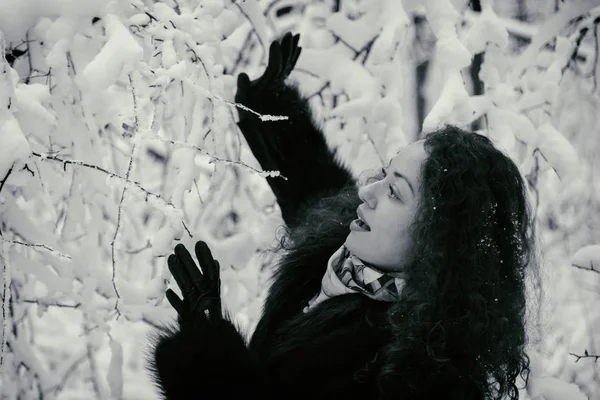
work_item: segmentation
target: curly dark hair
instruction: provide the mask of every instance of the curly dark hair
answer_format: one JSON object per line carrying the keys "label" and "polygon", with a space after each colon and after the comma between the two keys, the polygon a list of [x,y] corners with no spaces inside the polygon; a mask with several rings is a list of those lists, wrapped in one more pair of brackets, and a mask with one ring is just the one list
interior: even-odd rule
{"label": "curly dark hair", "polygon": [[[530,360],[524,349],[528,341],[526,308],[536,301],[526,295],[526,279],[531,273],[539,280],[539,264],[533,215],[528,203],[525,183],[515,163],[493,145],[487,137],[450,126],[426,135],[423,141],[428,155],[421,168],[420,204],[413,224],[409,227],[413,241],[405,268],[405,286],[400,297],[388,310],[388,323],[394,339],[378,354],[378,361],[374,366],[382,398],[395,398],[400,394],[407,394],[411,400],[429,399],[432,392],[439,393],[441,383],[455,399],[470,397],[465,388],[477,386],[485,399],[518,399],[517,377],[528,381]],[[307,248],[311,251],[332,241],[322,239],[342,234],[348,230],[340,230],[342,209],[353,213],[358,201],[355,187],[343,189],[338,195],[322,199],[308,211],[303,224],[292,230],[286,229],[278,248],[287,250]],[[366,183],[378,178],[368,175]]]}
{"label": "curly dark hair", "polygon": [[[389,308],[388,318],[396,339],[384,349],[383,365],[379,373],[379,383],[383,393],[390,393],[396,385],[416,389],[428,385],[427,379],[439,373],[445,376],[455,376],[457,381],[468,379],[476,384],[487,399],[518,399],[517,379],[519,375],[528,381],[530,360],[524,350],[527,341],[526,322],[526,273],[528,268],[536,271],[539,266],[532,212],[528,204],[525,183],[515,163],[495,147],[487,137],[450,126],[426,135],[424,145],[428,155],[421,168],[421,200],[414,224],[410,227],[413,240],[408,262],[405,266],[406,285],[399,300]],[[423,370],[429,370],[429,376],[423,374]],[[469,377],[461,376],[468,370]]]}

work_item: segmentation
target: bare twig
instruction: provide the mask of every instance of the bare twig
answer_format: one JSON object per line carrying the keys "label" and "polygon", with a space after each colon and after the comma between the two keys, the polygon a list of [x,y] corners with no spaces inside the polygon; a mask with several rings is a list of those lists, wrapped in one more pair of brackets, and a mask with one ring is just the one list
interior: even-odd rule
{"label": "bare twig", "polygon": [[21,302],[32,304],[36,304],[41,306],[44,307],[52,307],[65,308],[78,309],[81,305],[81,303],[71,304],[67,304],[59,303],[53,300],[43,299],[22,299]]}
{"label": "bare twig", "polygon": [[590,267],[587,267],[572,263],[571,265],[576,268],[594,272],[600,274],[600,270],[596,269],[593,263],[590,263]]}
{"label": "bare twig", "polygon": [[0,246],[0,263],[2,263],[3,272],[2,299],[2,320],[0,344],[0,371],[2,368],[4,361],[5,348],[7,344],[7,339],[8,331],[7,333],[8,320],[10,313],[9,311],[10,289],[11,278],[10,273],[10,268],[7,261],[4,256],[3,246]]}
{"label": "bare twig", "polygon": [[575,40],[575,46],[573,50],[570,58],[566,64],[562,67],[561,72],[562,76],[568,68],[574,66],[578,58],[579,53],[578,52],[582,42],[585,37],[589,31],[588,27],[584,26],[583,28],[579,29],[577,38]]}
{"label": "bare twig", "polygon": [[592,65],[593,80],[594,84],[593,89],[594,93],[597,89],[598,85],[597,78],[597,74],[599,55],[600,51],[599,44],[598,30],[598,26],[600,22],[600,18],[596,18],[594,21],[594,61]]}
{"label": "bare twig", "polygon": [[94,352],[91,344],[89,342],[86,347],[87,349],[86,355],[90,365],[92,385],[95,393],[98,400],[101,400],[102,396],[100,383],[98,381],[98,374],[96,361],[94,356]]}
{"label": "bare twig", "polygon": [[[116,271],[115,248],[115,242],[116,242],[120,226],[122,213],[122,204],[123,204],[127,186],[124,185],[118,207],[117,220],[116,227],[113,238],[111,242],[112,279],[112,283],[117,299],[115,306],[115,310],[118,315],[117,319],[121,315],[118,309],[118,304],[120,297],[116,284]],[[136,145],[135,142],[135,136],[139,129],[139,121],[137,99],[131,73],[128,76],[131,87],[134,114],[133,141],[128,165],[125,178],[128,182],[132,168]]]}
{"label": "bare twig", "polygon": [[230,164],[240,166],[250,170],[259,174],[263,176],[279,177],[287,180],[287,178],[279,173],[279,171],[267,171],[259,170],[244,163],[240,161],[235,161],[218,157],[204,149],[194,145],[185,142],[172,140],[157,136],[155,137],[144,136],[145,138],[149,138],[159,140],[163,142],[178,146],[189,148],[211,157],[211,161],[217,161],[222,162],[226,164]]}
{"label": "bare twig", "polygon": [[334,31],[330,29],[329,28],[329,33],[331,33],[335,40],[340,42],[345,46],[355,53],[354,58],[355,59],[358,57],[362,50],[358,50],[340,36]]}
{"label": "bare twig", "polygon": [[[379,150],[376,145],[368,129],[365,133],[367,138],[367,139],[372,146],[382,166],[386,166],[385,161],[381,154],[380,154]],[[366,124],[366,120],[364,117],[363,119],[365,122]]]}
{"label": "bare twig", "polygon": [[146,245],[145,246],[138,249],[132,250],[126,250],[125,252],[128,254],[137,254],[143,251],[152,247],[150,241],[147,241]]}
{"label": "bare twig", "polygon": [[196,189],[197,195],[201,205],[205,204],[200,194],[196,179],[193,180]]}
{"label": "bare twig", "polygon": [[573,353],[568,353],[571,355],[575,357],[577,357],[576,358],[575,362],[577,362],[582,358],[594,358],[594,362],[596,362],[600,359],[600,355],[590,355],[586,349],[583,356],[582,355],[578,355]]}
{"label": "bare twig", "polygon": [[32,152],[33,155],[43,160],[49,160],[59,162],[63,164],[63,170],[66,170],[66,165],[75,165],[92,169],[99,171],[104,173],[110,177],[114,177],[124,181],[127,184],[132,184],[147,195],[154,197],[162,201],[164,205],[175,209],[176,207],[171,203],[166,201],[159,195],[151,192],[146,189],[138,183],[140,182],[132,181],[115,173],[109,171],[99,166],[87,163],[83,161],[77,160],[67,160],[54,156],[56,155],[41,154],[34,152]]}
{"label": "bare twig", "polygon": [[0,241],[10,244],[18,245],[33,248],[40,248],[45,250],[60,258],[72,259],[72,257],[68,255],[63,254],[45,245],[41,244],[35,244],[27,243],[16,240],[9,240],[5,239],[2,237],[0,237]]}
{"label": "bare twig", "polygon": [[7,173],[0,183],[0,193],[2,189],[3,188],[5,183],[10,175],[14,167],[14,162],[13,164],[9,169],[7,172]]}
{"label": "bare twig", "polygon": [[241,63],[242,62],[244,50],[248,45],[252,36],[253,35],[251,35],[253,31],[249,31],[239,52],[233,66],[232,65],[231,71],[226,71],[228,74],[233,75],[236,73],[237,69]]}
{"label": "bare twig", "polygon": [[329,81],[327,81],[323,86],[314,93],[308,96],[307,99],[308,100],[309,100],[313,97],[318,96],[322,99],[322,94],[324,90],[330,87],[331,82]]}
{"label": "bare twig", "polygon": [[260,36],[256,31],[252,23],[252,21],[248,15],[238,3],[234,1],[233,4],[238,7],[238,8],[251,25],[252,29],[255,33],[257,38],[261,45],[263,49],[263,52],[266,53],[267,49],[266,45],[265,44],[262,40]]}
{"label": "bare twig", "polygon": [[75,360],[66,370],[64,374],[58,383],[53,387],[46,391],[52,391],[55,395],[62,391],[67,382],[69,378],[76,370],[80,364],[86,360],[88,354],[84,354]]}
{"label": "bare twig", "polygon": [[183,226],[188,234],[190,238],[193,238],[193,236],[188,228],[184,222],[182,221]]}
{"label": "bare twig", "polygon": [[[547,162],[548,162],[548,160],[541,150],[540,148],[535,148],[532,154],[534,157],[535,155],[535,153],[539,153],[543,159]],[[560,175],[556,169],[554,167],[550,166],[553,171],[554,169],[555,174],[557,175],[558,179],[562,181],[562,179]]]}

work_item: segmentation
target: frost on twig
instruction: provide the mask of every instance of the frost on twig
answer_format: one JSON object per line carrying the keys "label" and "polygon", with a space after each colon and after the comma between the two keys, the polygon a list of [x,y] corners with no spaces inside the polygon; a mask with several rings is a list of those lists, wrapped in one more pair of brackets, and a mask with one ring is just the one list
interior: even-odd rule
{"label": "frost on twig", "polygon": [[[127,186],[124,184],[118,207],[117,220],[116,226],[113,238],[111,242],[112,279],[112,284],[117,297],[117,301],[115,304],[115,309],[120,317],[120,312],[118,308],[118,301],[120,297],[115,281],[116,275],[115,245],[120,227],[122,212],[122,207],[125,196]],[[136,146],[135,137],[139,129],[139,119],[137,99],[135,89],[131,75],[130,73],[128,76],[131,88],[134,113],[133,141],[125,178],[126,181],[129,181],[130,174],[132,169]]]}
{"label": "frost on twig", "polygon": [[11,81],[10,70],[10,66],[5,57],[6,51],[6,46],[3,33],[0,28],[0,111],[5,110],[10,110],[12,103],[13,90],[13,86]]}
{"label": "frost on twig", "polygon": [[0,237],[0,241],[9,244],[18,245],[26,247],[43,249],[47,251],[53,255],[60,258],[71,259],[71,256],[64,254],[61,253],[43,244],[38,244],[26,243],[16,240],[9,240],[5,239],[2,237]]}
{"label": "frost on twig", "polygon": [[239,103],[229,101],[210,91],[197,84],[190,79],[185,77],[181,77],[182,81],[183,80],[196,90],[208,98],[217,100],[225,104],[236,107],[240,108],[255,115],[265,122],[272,121],[276,121],[287,120],[290,118],[286,116],[269,115],[267,114],[261,114]]}
{"label": "frost on twig", "polygon": [[210,162],[217,161],[227,164],[240,166],[256,173],[262,177],[279,177],[288,180],[285,176],[281,175],[279,171],[269,171],[259,170],[241,161],[235,161],[219,157],[198,146],[186,142],[169,139],[156,135],[150,134],[149,132],[141,135],[142,138],[153,140],[158,140],[162,142],[171,144],[179,147],[183,147],[195,150],[211,158]]}
{"label": "frost on twig", "polygon": [[581,269],[586,270],[600,274],[600,244],[591,244],[593,245],[588,245],[581,248],[573,255],[571,262],[571,266]]}
{"label": "frost on twig", "polygon": [[7,253],[5,250],[7,246],[0,246],[0,268],[2,268],[2,306],[1,313],[2,317],[1,326],[0,349],[0,371],[2,371],[4,362],[4,357],[9,329],[9,306],[11,291],[10,292],[11,276],[10,267],[5,257]]}
{"label": "frost on twig", "polygon": [[130,184],[136,187],[147,195],[158,199],[162,205],[172,209],[176,208],[173,204],[164,200],[161,195],[153,193],[141,186],[138,182],[130,180],[118,174],[109,171],[102,167],[84,162],[80,160],[70,160],[62,159],[54,155],[50,155],[50,153],[42,153],[32,152],[33,155],[43,160],[49,160],[59,162],[63,164],[63,169],[66,169],[66,165],[75,165],[99,171],[104,173],[110,177],[118,178],[126,183],[124,184]]}

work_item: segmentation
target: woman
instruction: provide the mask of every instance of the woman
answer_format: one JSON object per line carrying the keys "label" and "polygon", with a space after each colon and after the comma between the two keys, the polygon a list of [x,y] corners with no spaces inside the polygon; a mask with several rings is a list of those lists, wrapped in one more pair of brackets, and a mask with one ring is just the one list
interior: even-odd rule
{"label": "woman", "polygon": [[377,177],[358,189],[349,172],[328,148],[322,133],[313,123],[309,106],[295,88],[283,84],[299,57],[298,36],[288,34],[270,47],[269,64],[262,78],[250,83],[246,74],[239,75],[236,101],[260,113],[290,116],[287,121],[264,123],[248,112],[241,112],[239,126],[262,168],[279,170],[288,179],[268,178],[289,231],[280,244],[285,253],[276,269],[260,320],[247,347],[242,335],[221,310],[219,268],[205,243],[199,242],[195,248],[202,274],[186,249],[179,244],[167,263],[182,292],[183,300],[168,289],[167,298],[179,314],[179,327],[158,334],[152,365],[155,380],[166,399],[229,399],[234,398],[293,399],[482,399],[519,398],[515,382],[520,373],[529,374],[529,359],[525,353],[525,270],[535,265],[533,233],[523,180],[515,164],[482,136],[449,126],[405,147]]}

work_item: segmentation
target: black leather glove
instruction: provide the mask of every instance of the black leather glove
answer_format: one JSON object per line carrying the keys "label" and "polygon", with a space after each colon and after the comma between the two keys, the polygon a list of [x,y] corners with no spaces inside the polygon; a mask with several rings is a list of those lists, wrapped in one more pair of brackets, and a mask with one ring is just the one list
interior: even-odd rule
{"label": "black leather glove", "polygon": [[[300,34],[293,35],[288,31],[283,37],[280,42],[276,40],[272,42],[269,51],[269,59],[267,67],[265,71],[261,77],[251,82],[246,72],[238,75],[237,84],[237,90],[235,98],[236,103],[242,104],[258,112],[265,111],[260,109],[261,99],[264,96],[273,96],[284,87],[284,81],[289,75],[293,69],[300,55],[302,48],[298,46]],[[252,116],[252,114],[239,108],[240,122]]]}
{"label": "black leather glove", "polygon": [[218,261],[214,260],[210,250],[205,242],[200,241],[195,244],[195,252],[202,271],[198,267],[184,245],[179,244],[175,247],[174,252],[168,259],[168,267],[181,291],[183,299],[180,299],[171,288],[166,291],[167,300],[178,313],[180,325],[222,320],[222,307],[220,293],[220,267]]}

